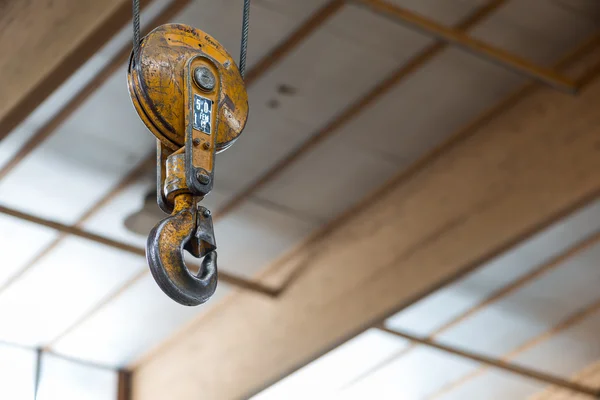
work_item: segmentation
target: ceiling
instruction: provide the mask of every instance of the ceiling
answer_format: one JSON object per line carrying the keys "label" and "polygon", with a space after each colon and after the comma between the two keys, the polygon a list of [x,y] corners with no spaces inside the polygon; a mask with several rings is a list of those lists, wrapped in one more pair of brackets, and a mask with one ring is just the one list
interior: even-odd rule
{"label": "ceiling", "polygon": [[[256,278],[258,272],[416,162],[528,80],[514,71],[455,47],[441,48],[431,60],[408,72],[406,66],[435,40],[351,1],[341,7],[269,69],[260,71],[249,85],[251,115],[243,136],[226,152],[218,156],[214,190],[205,202],[217,215],[215,226],[221,270],[248,279]],[[33,348],[40,347],[57,354],[114,369],[133,365],[228,295],[235,287],[222,282],[210,303],[198,308],[180,307],[164,295],[148,273],[143,257],[5,215],[0,215],[0,321],[0,341]],[[23,148],[54,115],[106,66],[131,37],[129,27],[120,32],[7,137],[0,142],[0,205],[94,233],[133,246],[144,247],[145,237],[126,230],[123,221],[142,208],[147,191],[154,189],[152,160],[155,142],[132,109],[126,87],[124,63],[46,139],[37,141],[29,153],[17,163]],[[314,398],[334,393],[342,398],[360,398],[377,387],[415,399],[425,398],[478,369],[479,365],[421,347],[369,374],[365,373],[407,346],[407,341],[379,331],[369,331],[294,376],[258,398],[292,398],[290,392]],[[436,335],[441,342],[502,358],[594,300],[599,277],[593,265],[599,250],[594,248],[556,267]],[[598,229],[597,203],[453,285],[448,286],[385,322],[388,327],[428,336],[490,295]],[[548,68],[600,28],[600,3],[590,0],[507,0],[468,32],[474,37]],[[254,0],[252,4],[248,62],[251,70],[309,17],[328,4],[326,0]],[[591,317],[511,357],[517,362],[566,377],[598,358],[600,349],[590,336],[600,319]],[[211,34],[236,56],[239,48],[240,0],[198,1],[194,1],[171,21],[193,25]],[[442,399],[525,398],[545,386],[488,370],[438,397]],[[459,26],[488,0],[396,0],[391,2],[450,26]],[[143,11],[142,22],[148,22],[171,4],[166,0],[155,0]],[[562,346],[574,349],[555,363]],[[391,77],[395,84],[382,90],[376,88]],[[492,332],[484,328],[491,324],[500,327]],[[360,356],[360,365],[349,362]],[[270,179],[256,186],[266,174]],[[291,162],[283,161],[300,151]]]}
{"label": "ceiling", "polygon": [[[600,254],[600,200],[563,220],[450,285],[443,288],[385,320],[386,328],[423,337],[428,337],[446,345],[514,363],[531,369],[567,379],[600,358],[600,344],[597,340],[597,333],[600,328],[600,304],[597,292],[600,275],[597,264]],[[426,399],[457,400],[526,399],[543,390],[548,384],[530,379],[426,346],[415,345],[404,338],[373,328],[363,333],[257,395],[252,400],[291,399],[332,399],[349,400],[369,398],[386,399]],[[568,252],[571,257],[556,258]]]}

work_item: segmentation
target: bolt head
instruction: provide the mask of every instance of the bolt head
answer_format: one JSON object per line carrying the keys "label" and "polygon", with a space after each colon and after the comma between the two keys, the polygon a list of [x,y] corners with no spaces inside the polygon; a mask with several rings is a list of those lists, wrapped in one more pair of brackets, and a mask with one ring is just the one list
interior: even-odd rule
{"label": "bolt head", "polygon": [[197,85],[202,89],[208,91],[212,91],[215,87],[216,83],[216,79],[213,73],[206,66],[197,67],[194,71],[194,80]]}
{"label": "bolt head", "polygon": [[205,150],[211,149],[210,148],[210,144],[208,142],[204,142],[203,147]]}
{"label": "bolt head", "polygon": [[207,218],[211,216],[211,212],[207,209],[205,209],[203,213],[203,216]]}
{"label": "bolt head", "polygon": [[210,176],[203,172],[199,171],[198,171],[196,175],[196,179],[199,180],[197,181],[203,185],[208,185],[210,182]]}
{"label": "bolt head", "polygon": [[195,138],[194,140],[193,138],[193,145],[195,146],[199,146],[201,142],[199,138]]}

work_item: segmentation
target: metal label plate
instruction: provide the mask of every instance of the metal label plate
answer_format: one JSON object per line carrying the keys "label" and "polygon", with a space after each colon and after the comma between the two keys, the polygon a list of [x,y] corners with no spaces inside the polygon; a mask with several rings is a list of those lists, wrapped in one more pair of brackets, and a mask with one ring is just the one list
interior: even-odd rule
{"label": "metal label plate", "polygon": [[212,117],[212,113],[213,101],[198,95],[199,94],[194,94],[194,101],[193,128],[209,135],[211,135]]}

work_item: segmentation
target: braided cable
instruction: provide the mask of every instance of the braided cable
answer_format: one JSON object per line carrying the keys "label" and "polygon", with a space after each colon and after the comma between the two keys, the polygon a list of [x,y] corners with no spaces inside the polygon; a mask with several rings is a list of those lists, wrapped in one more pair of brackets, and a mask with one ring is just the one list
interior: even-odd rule
{"label": "braided cable", "polygon": [[132,3],[133,11],[132,9],[133,19],[133,64],[135,64],[138,58],[139,53],[140,41],[140,4],[139,0],[133,0]]}
{"label": "braided cable", "polygon": [[242,27],[241,47],[240,52],[239,70],[242,77],[243,78],[245,74],[246,64],[246,57],[248,44],[249,30],[249,24],[250,4],[251,0],[244,0],[243,18]]}

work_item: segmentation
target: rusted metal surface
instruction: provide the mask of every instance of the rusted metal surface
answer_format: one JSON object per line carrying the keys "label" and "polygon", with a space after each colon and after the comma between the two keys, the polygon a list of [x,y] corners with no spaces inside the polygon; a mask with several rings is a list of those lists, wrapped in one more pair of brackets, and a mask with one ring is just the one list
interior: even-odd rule
{"label": "rusted metal surface", "polygon": [[246,123],[248,112],[248,101],[244,83],[240,75],[234,60],[228,52],[211,36],[199,30],[180,24],[166,24],[157,28],[145,37],[141,45],[138,65],[130,69],[129,86],[134,105],[140,117],[151,131],[164,145],[176,151],[184,145],[186,128],[185,123],[185,79],[184,70],[189,59],[195,56],[202,55],[214,60],[218,68],[221,84],[220,96],[215,106],[218,112],[217,145],[219,149],[226,147],[240,135]]}
{"label": "rusted metal surface", "polygon": [[165,196],[168,203],[174,203],[175,197],[181,194],[190,193],[186,183],[185,174],[185,156],[182,152],[177,154],[173,154],[165,159],[165,172],[166,172],[164,184],[161,185]]}
{"label": "rusted metal surface", "polygon": [[[179,194],[175,199],[175,207],[172,215],[159,223],[149,234],[147,248],[147,258],[151,273],[161,289],[171,298],[181,304],[189,306],[199,305],[205,302],[214,294],[217,284],[217,267],[214,237],[196,237],[197,231],[206,236],[206,226],[202,226],[205,230],[199,229],[196,220],[197,214],[204,219],[210,219],[210,213],[204,214],[205,209],[196,210],[196,202],[191,194]],[[192,275],[185,264],[183,257],[183,246],[191,253],[197,257],[204,256],[198,275]],[[212,222],[209,220],[208,224],[212,230]],[[194,241],[198,242],[193,245]]]}
{"label": "rusted metal surface", "polygon": [[[160,143],[157,148],[158,204],[164,210],[173,210],[170,216],[159,222],[149,234],[146,249],[147,258],[151,273],[161,289],[170,297],[181,304],[189,306],[203,304],[215,293],[217,281],[217,259],[211,212],[197,204],[213,187],[215,153],[229,147],[242,133],[248,117],[248,98],[243,79],[232,57],[216,40],[202,31],[180,24],[166,24],[155,29],[143,39],[139,51],[133,52],[128,71],[128,85],[133,104],[143,122]],[[184,249],[196,257],[204,257],[198,275],[192,275],[184,263]]]}

